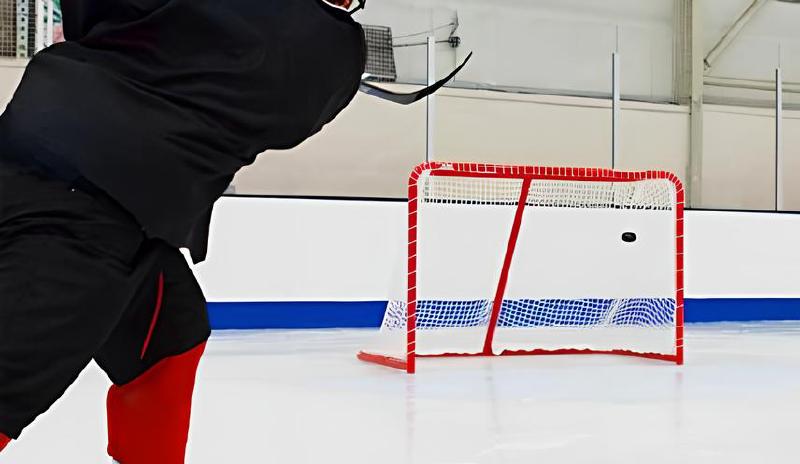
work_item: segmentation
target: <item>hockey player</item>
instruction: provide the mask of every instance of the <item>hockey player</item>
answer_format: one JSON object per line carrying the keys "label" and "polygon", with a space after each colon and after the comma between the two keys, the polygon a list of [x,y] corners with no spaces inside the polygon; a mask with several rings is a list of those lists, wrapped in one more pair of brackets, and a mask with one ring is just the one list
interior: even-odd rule
{"label": "hockey player", "polygon": [[410,104],[436,91],[465,65],[430,87],[411,94],[395,94],[360,81],[365,68],[366,50],[363,28],[350,17],[365,1],[351,9],[351,0],[61,0],[66,42],[48,48],[33,57],[6,111],[0,117],[0,451],[58,399],[93,358],[114,382],[107,395],[108,453],[121,464],[176,464],[184,462],[196,370],[210,332],[203,294],[178,248],[188,247],[195,262],[204,260],[211,209],[238,171],[266,150],[292,148],[316,133],[346,107],[358,90],[401,104]]}
{"label": "hockey player", "polygon": [[347,10],[350,0],[291,0],[62,0],[65,41],[34,56],[0,122],[0,449],[53,404],[93,358],[114,382],[107,396],[109,454],[121,464],[171,464],[184,462],[195,373],[209,333],[204,297],[178,248],[188,247],[195,262],[204,258],[211,207],[239,169],[253,162],[259,152],[296,146],[330,122],[351,100],[359,88],[366,56],[364,33]]}

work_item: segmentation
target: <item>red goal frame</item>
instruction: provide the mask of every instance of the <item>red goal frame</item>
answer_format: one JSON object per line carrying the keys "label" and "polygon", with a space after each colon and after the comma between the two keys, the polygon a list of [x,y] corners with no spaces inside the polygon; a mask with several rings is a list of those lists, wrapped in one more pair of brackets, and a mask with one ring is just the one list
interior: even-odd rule
{"label": "red goal frame", "polygon": [[[684,324],[684,211],[685,193],[682,183],[674,174],[664,171],[649,171],[629,172],[598,168],[547,167],[500,165],[477,163],[430,162],[417,165],[410,175],[408,183],[408,256],[407,297],[407,352],[406,359],[364,352],[358,353],[358,359],[415,373],[417,357],[487,356],[585,354],[610,354],[632,356],[669,361],[681,365],[684,360],[683,334]],[[676,189],[676,217],[675,232],[676,254],[676,278],[675,354],[645,353],[627,350],[609,350],[605,351],[576,349],[506,351],[495,355],[491,349],[493,337],[503,298],[530,184],[534,180],[590,181],[597,182],[633,182],[651,179],[663,179],[672,182]],[[521,193],[509,238],[504,261],[497,287],[490,320],[482,352],[471,354],[416,355],[416,299],[418,184],[420,176],[427,170],[431,176],[518,179],[523,181]]]}

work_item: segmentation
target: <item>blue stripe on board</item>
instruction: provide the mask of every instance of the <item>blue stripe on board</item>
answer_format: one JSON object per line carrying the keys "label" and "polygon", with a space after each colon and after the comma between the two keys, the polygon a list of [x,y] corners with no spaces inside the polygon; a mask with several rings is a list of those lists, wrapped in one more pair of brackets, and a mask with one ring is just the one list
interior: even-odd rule
{"label": "blue stripe on board", "polygon": [[271,302],[249,303],[208,303],[210,321],[213,329],[254,329],[259,328],[282,329],[347,328],[380,327],[387,304],[386,300],[374,302]]}
{"label": "blue stripe on board", "polygon": [[[328,328],[371,328],[380,326],[387,301],[372,301],[370,302],[265,302],[243,303],[208,303],[211,324],[214,329],[303,329]],[[755,321],[800,320],[800,298],[780,299],[718,298],[720,299],[686,299],[685,319],[687,323],[734,321]]]}

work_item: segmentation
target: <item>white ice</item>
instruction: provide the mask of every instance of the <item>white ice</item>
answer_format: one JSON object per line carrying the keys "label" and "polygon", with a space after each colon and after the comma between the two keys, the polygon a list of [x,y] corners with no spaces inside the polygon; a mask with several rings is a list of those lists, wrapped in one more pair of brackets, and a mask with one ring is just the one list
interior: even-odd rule
{"label": "white ice", "polygon": [[[800,323],[691,325],[687,330],[686,365],[681,367],[658,361],[600,355],[419,360],[417,376],[356,361],[355,353],[371,336],[370,331],[267,331],[215,333],[201,367],[187,463],[368,464],[695,463],[756,463],[799,462],[800,446]],[[90,366],[64,397],[0,457],[1,464],[79,463],[84,464],[109,464],[105,452],[104,398],[107,382],[97,366]]]}

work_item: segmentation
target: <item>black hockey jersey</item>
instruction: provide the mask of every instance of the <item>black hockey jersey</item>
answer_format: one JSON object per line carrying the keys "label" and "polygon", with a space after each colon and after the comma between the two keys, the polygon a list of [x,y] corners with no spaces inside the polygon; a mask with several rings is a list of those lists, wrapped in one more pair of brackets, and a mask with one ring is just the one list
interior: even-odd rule
{"label": "black hockey jersey", "polygon": [[292,148],[320,130],[350,102],[358,90],[367,55],[363,30],[347,13],[318,0],[62,0],[66,42],[50,47],[33,57],[12,100],[0,121],[0,141],[6,149],[85,179],[106,192],[137,218],[147,234],[178,246],[189,246],[196,261],[204,258],[211,207],[240,168],[253,162],[257,154],[266,150]]}

